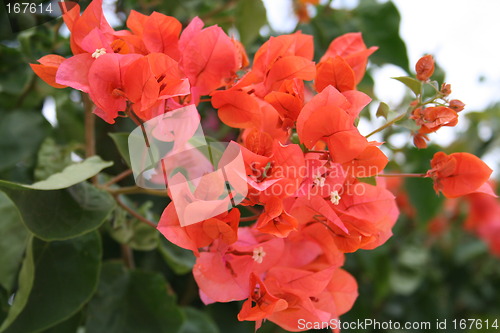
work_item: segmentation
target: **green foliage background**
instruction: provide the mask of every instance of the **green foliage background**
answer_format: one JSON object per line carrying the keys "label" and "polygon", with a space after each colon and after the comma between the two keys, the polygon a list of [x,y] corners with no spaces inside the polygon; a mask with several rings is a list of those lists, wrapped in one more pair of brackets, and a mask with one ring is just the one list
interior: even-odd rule
{"label": "green foliage background", "polygon": [[[60,90],[52,88],[37,78],[27,65],[50,52],[70,57],[69,41],[59,33],[62,23],[60,18],[15,34],[10,32],[9,22],[2,7],[0,23],[0,180],[0,332],[4,333],[77,333],[177,332],[181,333],[254,332],[252,323],[236,321],[240,303],[203,305],[198,297],[196,285],[190,273],[194,258],[190,253],[169,243],[155,230],[137,220],[116,203],[114,196],[86,181],[95,175],[101,184],[127,169],[126,135],[136,126],[125,118],[112,127],[97,119],[96,128],[97,157],[86,159],[83,163],[75,165],[71,156],[85,157],[84,110],[81,96],[68,88]],[[444,199],[436,197],[429,180],[409,179],[404,186],[416,211],[415,217],[402,213],[391,239],[383,246],[372,251],[361,251],[347,255],[346,269],[357,278],[360,295],[353,309],[342,317],[343,321],[371,318],[380,321],[429,321],[466,318],[500,319],[500,267],[498,259],[491,256],[483,242],[462,230],[461,223],[468,212],[465,206],[450,222],[450,230],[441,236],[430,235],[428,223],[443,211]],[[361,31],[367,44],[379,46],[379,50],[371,57],[372,67],[393,64],[411,73],[405,45],[399,35],[399,14],[393,3],[362,0],[353,10],[335,10],[325,5],[317,8],[317,15],[308,23],[299,24],[297,29],[314,36],[317,59],[321,56],[334,38],[346,32]],[[119,0],[116,4],[117,17],[124,17],[132,8],[149,15],[153,10],[177,17],[185,26],[193,16],[200,16],[208,25],[218,24],[226,30],[237,31],[251,56],[268,37],[260,35],[259,30],[268,23],[261,0],[187,0],[183,1]],[[478,134],[479,124],[497,134],[500,129],[500,106],[492,106],[488,111],[467,113],[468,127],[446,151],[468,151],[480,157],[499,146],[496,135],[484,141]],[[412,148],[408,129],[396,126],[383,133],[388,143],[391,135],[407,132],[408,143],[404,149],[404,164],[391,163],[389,169],[404,172],[426,172],[432,153],[443,148],[432,146],[425,151]],[[120,195],[122,203],[156,222],[167,203],[166,198],[144,194]],[[42,108],[49,98],[55,105],[57,125],[53,126],[42,115]],[[359,89],[373,96],[373,81],[369,70]],[[232,130],[222,127],[209,134],[217,139],[229,138],[236,135]],[[277,325],[266,322],[260,332],[283,332]],[[134,185],[129,178],[117,183],[116,190]],[[201,111],[204,120],[215,114],[206,105]],[[34,24],[37,18],[26,16],[27,24]],[[365,111],[364,117],[374,117]]]}

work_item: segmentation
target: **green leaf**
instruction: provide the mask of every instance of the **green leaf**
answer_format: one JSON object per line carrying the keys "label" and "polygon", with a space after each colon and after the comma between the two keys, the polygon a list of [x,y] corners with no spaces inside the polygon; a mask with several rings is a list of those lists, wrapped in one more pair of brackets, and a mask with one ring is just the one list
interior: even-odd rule
{"label": "green leaf", "polygon": [[158,249],[160,253],[169,266],[177,275],[181,275],[186,274],[191,271],[194,265],[196,259],[192,252],[186,249],[184,249],[170,242],[162,237],[160,245]]}
{"label": "green leaf", "polygon": [[380,102],[379,106],[377,110],[376,115],[378,117],[382,117],[386,119],[388,118],[388,115],[390,111],[390,107],[385,103],[384,102]]}
{"label": "green leaf", "polygon": [[101,278],[97,292],[89,304],[86,326],[86,331],[94,333],[138,333],[177,332],[183,323],[185,317],[175,303],[176,297],[168,292],[167,283],[161,274],[135,270],[130,272],[120,263],[105,263],[103,267]]}
{"label": "green leaf", "polygon": [[39,112],[24,111],[18,110],[0,114],[0,171],[22,164],[26,164],[31,165],[34,161],[34,157],[39,147],[50,127],[48,123]]}
{"label": "green leaf", "polygon": [[416,80],[415,78],[409,77],[392,77],[392,78],[401,82],[406,85],[409,89],[411,89],[416,96],[417,96],[421,93],[422,89],[422,85],[420,81]]}
{"label": "green leaf", "polygon": [[128,166],[131,167],[131,164],[129,152],[129,146],[128,141],[129,133],[124,133],[120,132],[118,133],[109,133],[110,138],[111,137],[115,144],[120,154],[125,161]]}
{"label": "green leaf", "polygon": [[94,176],[104,169],[113,165],[113,162],[108,162],[104,161],[98,156],[92,156],[82,162],[71,165],[65,168],[62,172],[54,174],[45,180],[29,185],[24,185],[24,187],[39,190],[54,190],[67,188]]}
{"label": "green leaf", "polygon": [[0,240],[0,285],[4,287],[6,290],[11,291],[20,265],[27,242],[29,236],[28,232],[22,223],[21,218],[15,206],[4,193],[0,192],[0,214],[1,218],[0,229],[0,235],[4,235]]}
{"label": "green leaf", "polygon": [[179,332],[180,333],[218,333],[219,329],[211,318],[206,313],[191,307],[186,307],[182,309],[186,315],[187,319],[184,323]]}
{"label": "green leaf", "polygon": [[242,0],[237,2],[235,17],[236,27],[240,35],[240,41],[246,46],[253,42],[259,35],[260,28],[267,23],[266,10],[262,1],[263,0]]}
{"label": "green leaf", "polygon": [[[65,241],[46,242],[33,237],[27,256],[33,255],[33,261],[28,260],[25,264],[31,266],[28,270],[34,270],[34,277],[32,289],[28,292],[29,296],[25,305],[19,315],[11,322],[4,323],[2,333],[25,333],[36,332],[50,327],[71,317],[87,303],[95,291],[99,275],[102,253],[100,236],[96,231],[80,237]],[[24,298],[17,300],[23,290],[22,284],[14,300],[12,311]]]}
{"label": "green leaf", "polygon": [[352,14],[346,17],[347,24],[353,24],[348,21],[359,21],[359,25],[349,31],[362,31],[366,44],[370,46],[375,45],[380,48],[374,54],[370,56],[370,61],[379,65],[386,63],[391,63],[399,66],[407,72],[410,72],[406,47],[404,42],[399,35],[400,15],[395,5],[390,1],[381,3],[375,0],[362,0],[357,8],[353,12],[357,20],[352,20]]}
{"label": "green leaf", "polygon": [[11,324],[15,322],[27,304],[29,296],[33,287],[35,271],[35,264],[33,250],[32,237],[28,243],[26,252],[18,278],[18,290],[16,291],[14,301],[8,313],[6,318],[0,327],[0,332],[4,332]]}
{"label": "green leaf", "polygon": [[[158,247],[160,234],[156,229],[134,218],[128,218],[127,213],[123,208],[116,208],[114,218],[109,227],[109,230],[111,237],[121,244],[126,244],[135,250],[144,251],[149,251]],[[146,202],[138,209],[138,213],[150,219],[152,218],[148,214],[153,205],[151,202]]]}
{"label": "green leaf", "polygon": [[82,318],[82,312],[80,311],[68,319],[67,319],[62,322],[55,325],[44,331],[42,332],[45,333],[66,333],[70,332],[73,333],[78,331],[78,326],[79,328]]}
{"label": "green leaf", "polygon": [[47,241],[54,240],[62,240],[78,236],[98,228],[115,207],[115,202],[109,193],[84,182],[73,186],[67,189],[47,191],[30,189],[22,185],[4,181],[0,181],[0,190],[4,191],[16,205],[26,227],[38,237]]}

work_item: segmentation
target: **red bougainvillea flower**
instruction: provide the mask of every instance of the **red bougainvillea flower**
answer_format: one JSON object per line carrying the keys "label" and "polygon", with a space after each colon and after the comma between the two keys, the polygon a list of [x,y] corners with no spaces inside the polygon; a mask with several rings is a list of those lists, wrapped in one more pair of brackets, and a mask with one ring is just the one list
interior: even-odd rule
{"label": "red bougainvillea flower", "polygon": [[338,90],[331,86],[328,86],[320,93],[311,99],[304,107],[297,120],[297,132],[301,141],[307,148],[312,149],[319,140],[324,140],[328,145],[330,154],[335,162],[340,163],[345,163],[350,161],[363,152],[368,145],[367,139],[359,133],[358,129],[354,125],[354,120],[357,116],[362,108],[369,103],[370,98],[361,92],[353,91],[346,95],[341,94]]}
{"label": "red bougainvillea flower", "polygon": [[238,228],[238,242],[229,245],[216,241],[209,247],[207,251],[201,252],[193,269],[193,274],[200,289],[200,295],[204,303],[223,302],[246,299],[250,293],[250,286],[249,281],[252,273],[260,276],[278,263],[283,252],[284,244],[283,239],[261,234],[249,228]]}
{"label": "red bougainvillea flower", "polygon": [[214,90],[228,83],[242,65],[241,60],[241,54],[231,39],[224,32],[219,26],[213,26],[203,29],[204,24],[200,18],[195,17],[182,33],[179,40],[180,60],[180,65],[185,74],[189,79],[195,100],[200,96],[209,94]]}
{"label": "red bougainvillea flower", "polygon": [[89,94],[91,98],[96,105],[103,112],[96,114],[109,123],[114,123],[114,119],[118,116],[118,112],[127,110],[127,99],[125,93],[125,85],[124,78],[127,67],[141,56],[137,54],[131,54],[125,55],[113,53],[101,56],[93,62],[89,70],[88,76]]}
{"label": "red bougainvillea flower", "polygon": [[458,122],[458,116],[457,112],[450,108],[443,106],[438,106],[434,107],[428,107],[424,109],[418,108],[414,110],[410,118],[415,120],[416,124],[421,127],[418,133],[425,134],[435,132],[442,127],[445,126],[454,127]]}
{"label": "red bougainvillea flower", "polygon": [[297,229],[298,223],[297,219],[286,212],[283,207],[283,203],[281,199],[274,197],[272,197],[266,202],[263,213],[259,217],[257,221],[256,227],[260,232],[267,233],[274,235],[278,237],[287,237],[289,233]]}
{"label": "red bougainvillea flower", "polygon": [[47,55],[37,60],[41,64],[30,64],[30,66],[35,73],[45,82],[53,87],[58,88],[64,88],[67,86],[56,82],[56,74],[59,67],[62,62],[66,60],[64,57],[56,55]]}
{"label": "red bougainvillea flower", "polygon": [[157,103],[159,99],[166,99],[177,96],[185,96],[190,94],[190,88],[188,80],[181,71],[177,62],[165,54],[161,53],[151,53],[146,56],[138,59],[132,63],[128,67],[124,75],[124,85],[125,93],[129,101],[133,103],[134,110],[138,116],[146,120],[149,118],[142,113]]}
{"label": "red bougainvillea flower", "polygon": [[426,55],[419,59],[416,64],[415,68],[417,80],[426,81],[431,77],[434,72],[435,66],[433,57],[430,55]]}
{"label": "red bougainvillea flower", "polygon": [[321,62],[317,66],[317,72],[315,82],[315,87],[316,91],[321,92],[326,86],[330,85],[336,88],[341,92],[355,89],[356,85],[356,79],[354,71],[344,58],[340,56],[336,56],[334,57],[330,57]]}
{"label": "red bougainvillea flower", "polygon": [[273,91],[265,96],[265,100],[273,106],[278,112],[284,129],[288,129],[294,126],[296,120],[304,104],[304,84],[302,80],[296,79],[283,81],[278,91]]}
{"label": "red bougainvillea flower", "polygon": [[482,193],[473,193],[464,197],[465,200],[469,202],[469,214],[464,226],[468,230],[475,233],[488,244],[491,253],[499,257],[500,257],[500,204],[495,196]]}
{"label": "red bougainvillea flower", "polygon": [[252,273],[250,277],[250,294],[248,299],[244,302],[241,310],[237,317],[241,321],[247,320],[250,321],[256,321],[256,329],[258,329],[261,325],[262,320],[276,311],[281,311],[287,308],[288,304],[284,299],[278,298],[269,293],[264,283],[260,279],[259,277]]}
{"label": "red bougainvillea flower", "polygon": [[[362,37],[361,33],[347,33],[333,40],[326,52],[320,61],[320,64],[324,62],[329,58],[335,58],[338,56],[342,58],[352,69],[355,75],[355,84],[358,84],[362,79],[364,75],[369,56],[376,51],[379,47],[371,47],[367,49]],[[345,73],[345,66],[346,65],[337,60],[338,66],[344,67],[344,69],[340,68],[334,72],[344,73],[342,75],[349,75]]]}
{"label": "red bougainvillea flower", "polygon": [[442,192],[445,197],[450,198],[454,198],[473,193],[480,192],[486,192],[491,193],[491,189],[483,186],[488,180],[492,171],[486,164],[477,157],[468,153],[453,153],[449,155],[442,152],[436,153],[431,161],[431,168],[427,173],[427,177],[433,178],[435,193]]}

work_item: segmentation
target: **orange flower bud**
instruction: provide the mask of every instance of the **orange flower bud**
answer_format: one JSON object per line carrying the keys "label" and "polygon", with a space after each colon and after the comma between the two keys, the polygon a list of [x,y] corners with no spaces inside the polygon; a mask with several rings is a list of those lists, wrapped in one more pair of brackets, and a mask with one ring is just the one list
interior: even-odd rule
{"label": "orange flower bud", "polygon": [[429,79],[432,75],[434,72],[435,67],[434,64],[434,60],[432,56],[431,55],[427,55],[421,58],[420,58],[416,64],[415,68],[418,80],[425,81]]}
{"label": "orange flower bud", "polygon": [[443,96],[447,96],[451,94],[452,90],[451,92],[451,85],[446,83],[443,83],[441,87],[441,91],[440,91]]}
{"label": "orange flower bud", "polygon": [[465,105],[462,101],[455,99],[453,100],[451,100],[449,104],[449,108],[453,109],[454,111],[459,112],[463,110],[465,106]]}

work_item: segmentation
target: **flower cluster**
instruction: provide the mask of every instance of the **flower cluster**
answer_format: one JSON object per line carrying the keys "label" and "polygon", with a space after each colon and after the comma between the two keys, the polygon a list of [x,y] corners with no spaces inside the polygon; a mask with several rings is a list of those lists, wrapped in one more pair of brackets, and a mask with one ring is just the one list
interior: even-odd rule
{"label": "flower cluster", "polygon": [[[377,48],[367,48],[360,33],[349,33],[335,39],[317,64],[313,60],[313,38],[300,32],[271,38],[256,51],[251,67],[242,45],[216,26],[203,28],[204,23],[197,17],[184,29],[177,19],[155,12],[148,16],[132,11],[126,22],[128,30],[114,31],[102,13],[102,0],[94,0],[81,15],[78,4],[63,15],[71,34],[71,48],[74,55],[68,59],[55,55],[44,56],[32,68],[47,83],[58,88],[69,86],[87,93],[96,106],[94,113],[111,124],[120,116],[128,116],[139,124],[173,110],[210,101],[222,123],[241,130],[238,144],[243,157],[248,193],[240,205],[196,224],[181,226],[174,201],[169,203],[160,219],[158,230],[174,244],[193,251],[197,258],[193,271],[203,303],[245,301],[237,318],[256,322],[258,328],[263,320],[271,320],[287,330],[296,331],[298,319],[314,322],[325,322],[337,318],[350,309],[357,296],[356,280],[342,268],[345,253],[378,247],[390,237],[399,213],[394,196],[386,187],[384,179],[376,178],[376,184],[366,183],[363,178],[379,176],[389,161],[379,147],[382,143],[368,140],[355,125],[360,113],[372,99],[355,88],[364,76],[368,58]],[[481,191],[490,174],[482,161],[464,154],[442,155],[435,156],[427,176],[435,180],[435,189],[450,197]],[[420,136],[456,123],[457,104],[414,109],[413,117],[421,127]],[[211,184],[210,175],[201,178],[195,196],[216,198],[221,194]],[[417,65],[417,76],[425,82],[433,72],[429,62]],[[470,168],[482,170],[479,176],[469,177]]]}
{"label": "flower cluster", "polygon": [[430,54],[419,59],[415,67],[417,79],[421,82],[422,88],[424,83],[432,87],[435,91],[431,98],[424,100],[423,95],[423,87],[417,99],[411,104],[414,108],[410,117],[415,120],[416,125],[420,127],[414,135],[414,143],[417,148],[427,148],[428,134],[435,132],[444,126],[452,127],[458,124],[458,113],[464,109],[465,104],[458,99],[448,100],[448,97],[451,93],[451,85],[444,82],[439,90],[437,88],[437,83],[428,81],[433,74],[435,67],[433,58]]}

